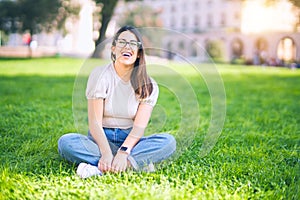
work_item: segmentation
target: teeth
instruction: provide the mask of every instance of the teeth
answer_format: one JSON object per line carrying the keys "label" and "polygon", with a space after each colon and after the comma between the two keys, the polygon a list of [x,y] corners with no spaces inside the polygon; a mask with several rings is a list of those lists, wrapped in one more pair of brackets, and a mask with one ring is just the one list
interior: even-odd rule
{"label": "teeth", "polygon": [[132,56],[131,55],[130,53],[124,53],[121,55],[128,57]]}

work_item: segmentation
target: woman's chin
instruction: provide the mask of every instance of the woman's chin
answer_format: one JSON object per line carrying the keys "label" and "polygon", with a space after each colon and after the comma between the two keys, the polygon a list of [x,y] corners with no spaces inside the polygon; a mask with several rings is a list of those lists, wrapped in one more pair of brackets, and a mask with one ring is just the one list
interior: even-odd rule
{"label": "woman's chin", "polygon": [[122,58],[124,59],[120,59],[119,62],[120,64],[127,65],[134,65],[135,60],[128,58],[129,59],[126,58]]}

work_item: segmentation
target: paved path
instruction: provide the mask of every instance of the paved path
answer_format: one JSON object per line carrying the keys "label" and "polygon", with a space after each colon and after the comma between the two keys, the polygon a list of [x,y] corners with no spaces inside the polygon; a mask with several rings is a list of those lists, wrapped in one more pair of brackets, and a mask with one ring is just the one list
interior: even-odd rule
{"label": "paved path", "polygon": [[32,49],[31,53],[30,50],[30,48],[26,46],[1,46],[0,49],[0,57],[11,57],[18,58],[35,57],[54,56],[58,53],[57,52],[56,48],[52,47],[37,47],[36,49]]}

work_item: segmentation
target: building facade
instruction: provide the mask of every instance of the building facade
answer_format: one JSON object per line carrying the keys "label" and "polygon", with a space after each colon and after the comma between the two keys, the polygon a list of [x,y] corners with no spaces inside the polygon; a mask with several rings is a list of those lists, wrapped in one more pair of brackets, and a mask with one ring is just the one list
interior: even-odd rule
{"label": "building facade", "polygon": [[[266,6],[261,0],[147,0],[126,2],[123,0],[119,0],[106,34],[107,37],[112,37],[119,25],[118,22],[126,17],[124,13],[137,7],[150,7],[157,11],[162,27],[164,33],[160,34],[155,29],[153,38],[159,46],[161,56],[172,59],[183,57],[202,62],[210,60],[210,58],[227,62],[234,62],[237,60],[242,60],[250,64],[281,65],[283,61],[288,62],[300,62],[300,22],[299,9],[294,8],[287,0],[278,0],[274,4]],[[97,6],[93,0],[73,0],[80,3],[82,8],[77,19],[69,19],[66,24],[67,35],[63,35],[59,33],[44,34],[44,33],[33,36],[32,39],[36,41],[39,46],[45,46],[52,47],[54,50],[63,55],[76,55],[89,56],[95,49],[94,42],[98,35],[99,26],[101,26],[100,22],[95,18],[94,13],[102,11]],[[17,34],[12,34],[8,43],[11,46],[15,46],[22,45],[22,36]],[[142,19],[147,17],[140,15],[136,17]]]}
{"label": "building facade", "polygon": [[[166,35],[163,40],[164,48],[172,53],[169,55],[178,55],[190,58],[194,60],[205,61],[209,59],[208,55],[220,57],[224,61],[234,61],[238,59],[243,59],[246,63],[273,65],[277,65],[282,64],[282,61],[291,62],[300,61],[300,35],[299,30],[294,29],[298,19],[295,8],[290,3],[285,0],[281,0],[274,4],[266,6],[263,1],[255,0],[248,1],[234,0],[166,0],[162,1],[156,0],[143,0],[143,3],[156,9],[160,10],[160,16],[163,23],[163,27],[172,30],[178,33]],[[219,51],[218,55],[213,55],[211,49]],[[178,31],[186,36],[184,37],[179,36]]]}

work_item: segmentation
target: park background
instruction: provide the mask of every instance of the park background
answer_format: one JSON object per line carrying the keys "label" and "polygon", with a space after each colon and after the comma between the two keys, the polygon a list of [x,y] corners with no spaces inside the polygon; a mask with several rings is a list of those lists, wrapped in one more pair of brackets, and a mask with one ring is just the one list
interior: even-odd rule
{"label": "park background", "polygon": [[[189,0],[157,1],[153,0],[135,1],[30,1],[2,1],[0,3],[1,28],[0,67],[0,107],[1,111],[0,130],[1,136],[0,199],[200,199],[299,199],[300,172],[299,143],[299,110],[300,85],[299,61],[299,0],[265,1],[213,0],[203,1]],[[75,174],[76,167],[62,160],[57,153],[57,139],[65,133],[77,131],[73,110],[74,83],[83,67],[90,62],[99,65],[107,63],[109,45],[95,50],[95,46],[105,43],[122,24],[130,24],[140,27],[154,27],[174,34],[160,34],[154,31],[143,32],[145,43],[149,46],[159,47],[160,51],[147,51],[149,60],[159,62],[182,75],[194,89],[200,112],[200,118],[193,140],[179,156],[153,173],[137,173],[109,174],[105,176],[82,180]],[[209,154],[203,156],[200,151],[209,126],[212,113],[211,95],[204,77],[192,68],[189,62],[197,66],[215,67],[223,82],[226,93],[226,117],[218,140]],[[176,132],[181,129],[177,114],[184,112],[178,103],[177,97],[167,88],[161,87],[161,95],[148,131],[156,130],[155,124],[164,121],[163,129]],[[174,77],[169,74],[162,74],[155,72],[153,78],[174,81]],[[178,86],[178,91],[183,94],[186,89]],[[159,115],[162,110],[165,116]]]}

